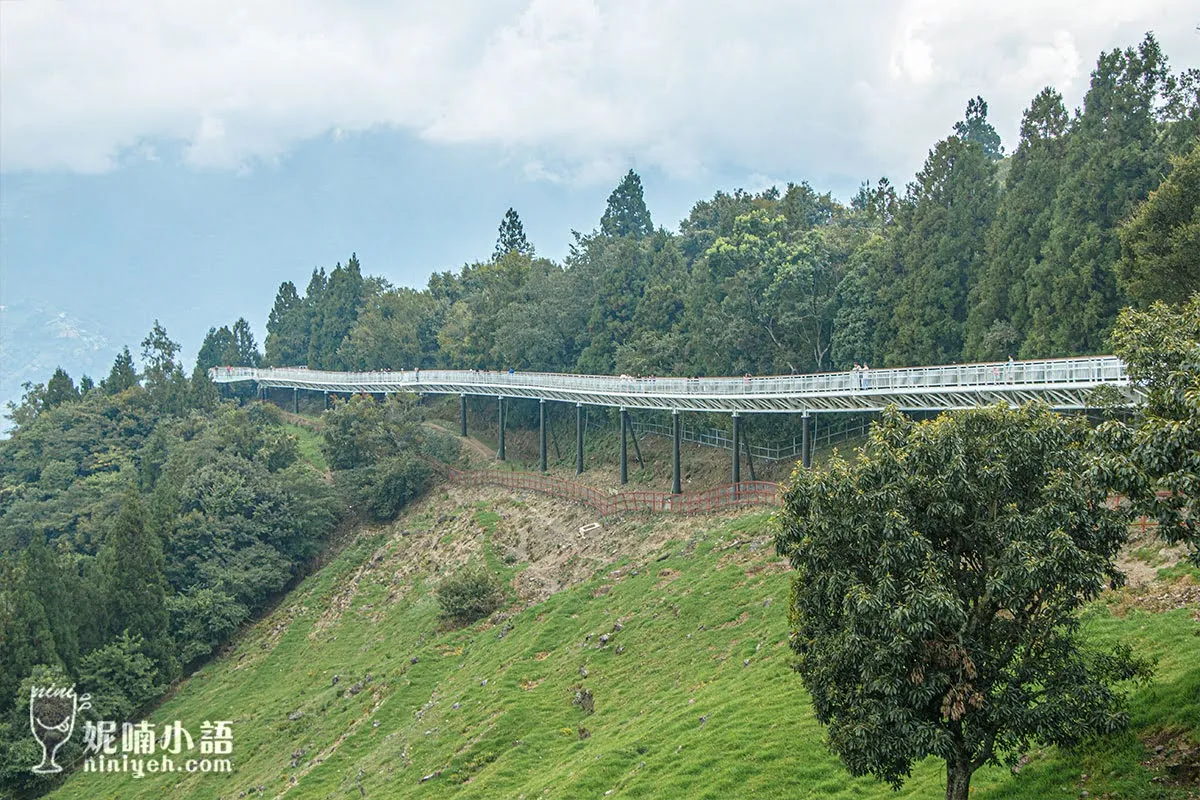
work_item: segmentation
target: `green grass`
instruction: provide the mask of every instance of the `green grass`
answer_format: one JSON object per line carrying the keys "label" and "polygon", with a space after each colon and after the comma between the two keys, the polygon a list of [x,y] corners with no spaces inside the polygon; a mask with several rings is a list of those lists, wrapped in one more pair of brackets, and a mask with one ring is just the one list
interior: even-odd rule
{"label": "green grass", "polygon": [[[74,775],[56,798],[260,797],[375,798],[625,797],[630,798],[936,798],[944,796],[944,768],[935,760],[920,763],[900,793],[867,778],[852,778],[826,749],[785,643],[789,577],[769,549],[730,544],[762,533],[767,515],[758,512],[664,546],[666,561],[603,568],[590,581],[513,615],[509,632],[482,623],[462,630],[439,630],[433,574],[406,586],[393,583],[394,568],[371,563],[379,551],[402,558],[405,540],[376,536],[361,540],[293,591],[272,616],[251,628],[226,655],[190,678],[151,718],[156,724],[179,719],[192,731],[211,718],[234,721],[234,775]],[[1200,732],[1200,638],[1187,610],[1117,618],[1099,603],[1089,610],[1085,629],[1100,643],[1126,642],[1159,659],[1156,681],[1133,692],[1132,714],[1135,730],[1168,725]],[[1093,797],[1174,798],[1185,794],[1150,782],[1141,744],[1132,733],[1074,753],[1038,752],[1016,777],[997,767],[976,773],[975,798],[1078,797],[1084,787]],[[462,509],[485,529],[518,510],[501,504],[478,504]],[[572,703],[577,687],[587,687],[595,698],[595,713],[587,714]],[[343,602],[355,575],[363,567],[353,599]],[[339,618],[322,619],[330,605],[344,608]],[[361,692],[348,692],[370,674]]]}
{"label": "green grass", "polygon": [[285,431],[296,438],[298,443],[298,450],[301,457],[321,472],[328,472],[328,463],[321,449],[321,435],[310,428],[289,423],[282,423]]}

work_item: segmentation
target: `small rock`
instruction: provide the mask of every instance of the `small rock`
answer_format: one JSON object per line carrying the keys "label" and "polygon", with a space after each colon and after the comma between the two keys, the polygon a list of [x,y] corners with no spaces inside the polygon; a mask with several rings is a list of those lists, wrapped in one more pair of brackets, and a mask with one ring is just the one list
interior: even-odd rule
{"label": "small rock", "polygon": [[459,709],[461,704],[459,702],[455,702],[452,706],[453,711],[454,710],[458,710]]}
{"label": "small rock", "polygon": [[608,634],[601,634],[599,641],[602,646],[607,644],[610,638]]}
{"label": "small rock", "polygon": [[482,687],[486,687],[488,685],[488,681],[487,679],[483,679],[480,684]]}
{"label": "small rock", "polygon": [[295,711],[288,714],[288,719],[291,721],[296,721],[303,717],[303,711]]}
{"label": "small rock", "polygon": [[414,656],[410,658],[410,664],[414,665],[418,663],[419,659],[417,656]]}
{"label": "small rock", "polygon": [[613,631],[616,632],[623,630],[622,622],[618,621],[613,624]]}
{"label": "small rock", "polygon": [[588,671],[585,664],[580,666],[579,671],[581,676],[586,678],[588,675]]}
{"label": "small rock", "polygon": [[441,772],[440,770],[431,773],[424,776],[420,779],[420,783],[424,783],[428,781],[436,778],[440,776]]}
{"label": "small rock", "polygon": [[750,662],[750,659],[748,658],[746,659],[744,659],[743,664],[744,666],[748,666]]}
{"label": "small rock", "polygon": [[332,681],[331,685],[336,685],[340,680],[340,675],[336,674],[332,677]]}
{"label": "small rock", "polygon": [[362,691],[363,687],[362,682],[357,682],[349,688],[348,693],[352,696],[356,695]]}
{"label": "small rock", "polygon": [[707,715],[703,715],[699,717],[699,721],[700,725],[704,725],[707,721],[708,720],[708,716]]}
{"label": "small rock", "polygon": [[625,649],[624,645],[618,645],[615,649],[615,654],[620,655],[624,653]]}

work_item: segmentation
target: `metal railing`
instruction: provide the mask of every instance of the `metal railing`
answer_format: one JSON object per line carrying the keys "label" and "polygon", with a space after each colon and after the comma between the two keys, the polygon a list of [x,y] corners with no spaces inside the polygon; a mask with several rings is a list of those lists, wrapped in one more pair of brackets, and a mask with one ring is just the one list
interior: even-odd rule
{"label": "metal railing", "polygon": [[1130,386],[1123,363],[1113,355],[1078,358],[904,368],[765,377],[671,378],[451,370],[333,372],[296,367],[280,368],[216,367],[209,374],[218,383],[253,380],[262,385],[342,392],[388,392],[395,391],[507,395],[620,407],[675,410],[763,412],[805,410],[838,412],[876,410],[894,403],[904,408],[942,409],[996,402],[1016,403],[1041,397],[1057,408],[1086,408],[1087,392],[1098,385]]}
{"label": "metal railing", "polygon": [[313,384],[415,386],[426,384],[454,383],[463,385],[544,387],[610,394],[703,395],[743,396],[931,388],[958,388],[979,386],[1018,385],[1034,386],[1079,383],[1117,382],[1127,380],[1123,363],[1114,355],[1076,358],[864,370],[788,376],[673,378],[461,370],[417,370],[354,372],[311,370],[301,367],[215,367],[209,373],[216,381],[274,379]]}

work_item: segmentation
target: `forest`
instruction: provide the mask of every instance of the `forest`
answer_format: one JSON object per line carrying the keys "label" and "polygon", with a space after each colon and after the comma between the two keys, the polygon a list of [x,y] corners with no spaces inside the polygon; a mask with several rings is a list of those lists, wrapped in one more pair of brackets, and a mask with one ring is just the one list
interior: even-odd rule
{"label": "forest", "polygon": [[37,744],[28,734],[28,686],[49,680],[82,685],[96,697],[99,718],[132,720],[210,656],[320,558],[342,525],[392,518],[434,478],[429,464],[454,458],[454,445],[422,431],[413,401],[355,399],[329,412],[321,449],[331,469],[326,475],[299,457],[297,438],[277,408],[252,402],[252,386],[217,387],[206,378],[209,367],[274,365],[334,369],[483,368],[664,376],[804,373],[824,370],[1111,353],[1113,328],[1123,308],[1184,304],[1200,286],[1200,71],[1173,72],[1153,35],[1134,46],[1100,54],[1081,108],[1070,110],[1052,86],[1033,97],[1021,120],[1019,141],[1008,151],[991,125],[986,100],[973,97],[947,136],[933,145],[920,172],[901,189],[886,178],[864,183],[847,205],[803,181],[757,193],[724,190],[696,203],[675,232],[654,224],[635,171],[623,176],[593,232],[577,233],[563,264],[539,257],[513,208],[502,219],[495,252],[457,270],[434,273],[421,291],[365,274],[357,258],[312,272],[305,289],[283,282],[270,308],[261,351],[246,319],[213,325],[191,370],[179,361],[180,347],[157,322],[142,344],[140,369],[126,347],[102,381],[60,370],[8,409],[15,429],[0,451],[0,792],[35,795],[52,785],[27,769],[38,760]]}

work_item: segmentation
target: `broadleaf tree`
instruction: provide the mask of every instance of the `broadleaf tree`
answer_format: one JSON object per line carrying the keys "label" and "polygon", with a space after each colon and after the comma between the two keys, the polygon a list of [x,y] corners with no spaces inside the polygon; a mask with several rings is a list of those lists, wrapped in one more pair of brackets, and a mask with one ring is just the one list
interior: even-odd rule
{"label": "broadleaf tree", "polygon": [[853,462],[835,456],[824,469],[795,472],[777,519],[777,545],[795,569],[790,605],[791,645],[798,655],[797,667],[831,745],[853,775],[871,774],[899,788],[917,760],[936,755],[947,763],[947,799],[966,800],[973,772],[985,764],[1010,762],[1035,742],[1072,746],[1091,735],[1119,730],[1127,723],[1117,682],[1149,672],[1127,649],[1099,650],[1081,641],[1078,610],[1108,586],[1122,581],[1113,559],[1125,538],[1124,512],[1106,505],[1107,490],[1088,444],[1090,433],[1082,420],[1066,419],[1039,405],[1012,410],[1000,406],[949,414],[919,424],[890,409]]}
{"label": "broadleaf tree", "polygon": [[1111,338],[1114,350],[1127,365],[1131,379],[1145,392],[1145,401],[1131,426],[1115,420],[1100,427],[1113,488],[1129,497],[1135,510],[1158,520],[1160,536],[1170,542],[1189,543],[1192,561],[1200,565],[1200,292],[1195,293],[1188,303],[1173,307],[1159,301],[1144,311],[1128,308],[1121,312]]}

